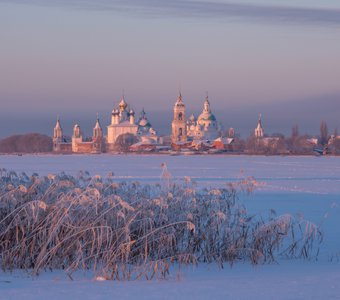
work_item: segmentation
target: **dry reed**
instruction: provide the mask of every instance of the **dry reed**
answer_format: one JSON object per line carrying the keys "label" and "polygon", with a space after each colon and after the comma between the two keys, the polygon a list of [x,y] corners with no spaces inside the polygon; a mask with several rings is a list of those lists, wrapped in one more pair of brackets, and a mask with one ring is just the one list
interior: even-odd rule
{"label": "dry reed", "polygon": [[232,264],[240,260],[249,261],[253,264],[275,261],[281,255],[291,258],[311,258],[317,255],[318,247],[322,240],[322,235],[317,227],[309,222],[286,215],[277,217],[273,214],[265,221],[261,217],[249,215],[244,207],[237,202],[239,190],[251,192],[257,184],[253,179],[245,180],[238,184],[229,185],[225,188],[207,189],[198,189],[187,177],[181,185],[171,182],[167,171],[164,184],[143,185],[139,183],[115,182],[112,175],[105,178],[98,176],[91,177],[86,171],[75,177],[64,174],[43,176],[20,174],[0,169],[0,264],[3,270],[23,269],[31,271],[35,275],[45,269],[64,269],[69,273],[80,268],[91,269],[106,279],[129,280],[144,277],[148,279],[165,277],[173,263],[182,264],[195,264],[199,262],[216,262],[221,266],[226,263]]}

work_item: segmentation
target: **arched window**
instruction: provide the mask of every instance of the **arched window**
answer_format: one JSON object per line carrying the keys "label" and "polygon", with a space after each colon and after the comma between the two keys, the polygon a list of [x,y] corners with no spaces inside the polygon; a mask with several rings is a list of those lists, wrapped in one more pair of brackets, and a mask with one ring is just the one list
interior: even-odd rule
{"label": "arched window", "polygon": [[183,114],[181,111],[178,115],[178,120],[183,120]]}
{"label": "arched window", "polygon": [[179,128],[179,136],[182,136],[183,135],[182,128]]}

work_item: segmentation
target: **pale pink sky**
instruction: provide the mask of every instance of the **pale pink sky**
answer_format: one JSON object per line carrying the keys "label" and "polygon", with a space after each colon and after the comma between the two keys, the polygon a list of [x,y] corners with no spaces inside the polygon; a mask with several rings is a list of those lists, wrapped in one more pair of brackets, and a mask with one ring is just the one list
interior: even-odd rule
{"label": "pale pink sky", "polygon": [[[322,119],[327,119],[330,128],[340,126],[340,5],[335,1],[273,1],[269,0],[232,2],[224,1],[160,1],[142,0],[85,2],[80,0],[61,1],[24,0],[0,0],[0,35],[1,41],[0,64],[0,137],[17,132],[34,131],[40,128],[47,133],[58,114],[70,127],[73,122],[81,120],[85,128],[90,129],[97,110],[102,116],[102,124],[107,124],[114,103],[118,102],[123,89],[130,105],[137,111],[145,108],[155,128],[159,127],[166,133],[172,107],[180,87],[189,111],[200,112],[206,91],[209,91],[212,107],[218,118],[227,127],[233,126],[241,132],[248,133],[256,120],[259,112],[263,113],[271,132],[288,132],[293,123],[297,123],[306,131],[314,132]],[[162,118],[154,112],[164,112]]]}

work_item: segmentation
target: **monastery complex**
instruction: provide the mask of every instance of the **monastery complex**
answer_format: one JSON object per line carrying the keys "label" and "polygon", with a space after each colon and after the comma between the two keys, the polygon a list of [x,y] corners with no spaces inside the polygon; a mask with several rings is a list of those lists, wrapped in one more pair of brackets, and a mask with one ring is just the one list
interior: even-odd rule
{"label": "monastery complex", "polygon": [[[120,151],[122,145],[129,144],[128,151],[140,151],[173,150],[191,149],[195,150],[214,149],[226,150],[231,147],[234,139],[234,130],[230,128],[226,137],[223,134],[223,129],[212,112],[208,95],[204,100],[202,113],[196,118],[193,113],[187,119],[186,114],[186,107],[183,101],[181,93],[179,94],[173,108],[173,118],[171,126],[171,137],[160,137],[149,121],[143,108],[137,119],[134,110],[130,109],[123,96],[118,106],[112,110],[111,118],[111,122],[107,127],[106,136],[104,133],[98,117],[94,125],[92,137],[88,139],[84,139],[79,123],[74,125],[72,138],[68,140],[63,133],[59,118],[58,119],[53,134],[53,151],[61,153],[94,153],[115,152]],[[260,116],[257,126],[254,131],[254,137],[263,138],[264,132]]]}

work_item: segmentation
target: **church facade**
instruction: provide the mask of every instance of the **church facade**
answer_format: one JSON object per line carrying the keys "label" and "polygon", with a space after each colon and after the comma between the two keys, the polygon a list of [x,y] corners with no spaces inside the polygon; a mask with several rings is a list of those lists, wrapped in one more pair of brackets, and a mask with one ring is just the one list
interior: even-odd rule
{"label": "church facade", "polygon": [[112,110],[111,124],[107,126],[107,151],[114,151],[116,141],[119,136],[128,133],[133,135],[137,135],[138,126],[135,122],[135,113],[132,109],[128,109],[128,105],[125,101],[124,97],[122,97],[119,104],[118,108]]}

